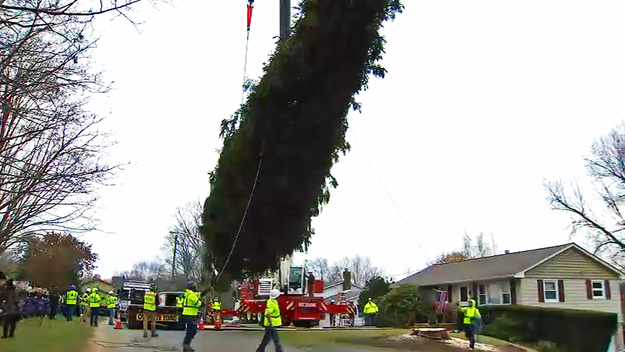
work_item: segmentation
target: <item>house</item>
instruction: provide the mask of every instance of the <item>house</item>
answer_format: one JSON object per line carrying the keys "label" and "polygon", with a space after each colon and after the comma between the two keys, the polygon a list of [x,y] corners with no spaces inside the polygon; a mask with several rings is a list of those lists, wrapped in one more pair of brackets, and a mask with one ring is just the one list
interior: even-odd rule
{"label": "house", "polygon": [[[498,305],[515,304],[539,307],[550,307],[591,310],[616,313],[619,315],[619,322],[623,324],[620,294],[620,283],[625,277],[621,271],[574,243],[512,253],[508,251],[504,254],[452,263],[433,265],[398,282],[416,284],[424,298],[434,301],[436,290],[447,291],[447,302],[466,302],[473,297],[479,305]],[[623,345],[622,334],[618,334],[619,345]]]}
{"label": "house", "polygon": [[[316,294],[316,296],[322,297],[327,304],[333,300],[337,302],[353,302],[357,309],[358,300],[361,292],[364,288],[358,284],[350,283],[345,283],[343,279],[326,285],[325,284],[323,293]],[[324,320],[319,323],[321,327],[330,327],[330,319],[329,315],[326,315]],[[357,318],[354,323],[358,326],[362,325],[362,319]]]}
{"label": "house", "polygon": [[345,288],[343,280],[341,280],[336,282],[324,285],[324,292],[316,295],[323,297],[325,302],[329,302],[332,300],[338,301],[337,296],[342,295],[341,301],[345,302],[346,301],[352,302],[357,305],[360,293],[364,288],[357,284],[352,284]]}
{"label": "house", "polygon": [[86,288],[92,288],[97,287],[100,295],[103,299],[108,296],[108,292],[111,291],[115,292],[116,291],[112,282],[107,281],[100,279],[94,278],[81,283],[80,288],[81,292],[85,292]]}

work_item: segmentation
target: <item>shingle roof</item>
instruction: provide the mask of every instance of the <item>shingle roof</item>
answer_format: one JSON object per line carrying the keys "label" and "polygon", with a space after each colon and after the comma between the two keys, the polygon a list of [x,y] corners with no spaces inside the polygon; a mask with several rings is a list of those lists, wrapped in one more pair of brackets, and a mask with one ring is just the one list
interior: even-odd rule
{"label": "shingle roof", "polygon": [[409,283],[416,284],[420,286],[426,286],[495,278],[501,278],[512,277],[517,273],[521,272],[552,255],[572,245],[572,243],[562,245],[512,253],[492,256],[467,260],[460,262],[433,265],[398,282],[398,283]]}

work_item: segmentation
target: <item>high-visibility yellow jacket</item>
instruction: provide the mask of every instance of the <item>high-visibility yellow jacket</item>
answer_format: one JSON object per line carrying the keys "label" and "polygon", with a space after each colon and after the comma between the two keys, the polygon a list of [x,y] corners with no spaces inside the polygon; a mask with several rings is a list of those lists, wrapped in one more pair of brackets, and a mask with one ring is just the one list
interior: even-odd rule
{"label": "high-visibility yellow jacket", "polygon": [[216,311],[220,311],[221,309],[221,303],[218,301],[214,301],[212,305],[212,310]]}
{"label": "high-visibility yellow jacket", "polygon": [[202,304],[200,297],[197,293],[187,289],[183,297],[183,309],[182,316],[197,316],[199,309]]}
{"label": "high-visibility yellow jacket", "polygon": [[[282,326],[282,321],[280,313],[280,310],[277,299],[272,299],[270,298],[267,302],[266,308],[264,314],[264,319],[263,326]],[[270,316],[271,320],[268,320]]]}
{"label": "high-visibility yellow jacket", "polygon": [[75,290],[70,290],[66,292],[66,297],[65,301],[67,305],[76,305],[78,298],[78,292]]}
{"label": "high-visibility yellow jacket", "polygon": [[99,307],[102,300],[100,295],[96,292],[91,293],[88,298],[89,306],[92,308],[97,308]]}
{"label": "high-visibility yellow jacket", "polygon": [[464,324],[472,324],[474,319],[477,317],[481,317],[481,315],[478,309],[477,309],[475,300],[470,300],[470,304],[469,307],[460,307],[460,311],[464,314],[464,321],[463,319]]}
{"label": "high-visibility yellow jacket", "polygon": [[144,310],[149,311],[156,311],[156,294],[154,291],[150,290],[145,293],[144,298],[144,307],[143,305]]}
{"label": "high-visibility yellow jacket", "polygon": [[176,305],[178,308],[182,308],[183,306],[183,299],[185,299],[181,296],[182,297],[176,297]]}
{"label": "high-visibility yellow jacket", "polygon": [[366,305],[364,306],[363,313],[366,314],[377,314],[379,310],[377,305],[372,301],[368,301]]}
{"label": "high-visibility yellow jacket", "polygon": [[114,309],[116,306],[117,298],[114,296],[108,296],[106,302],[108,310],[109,309]]}

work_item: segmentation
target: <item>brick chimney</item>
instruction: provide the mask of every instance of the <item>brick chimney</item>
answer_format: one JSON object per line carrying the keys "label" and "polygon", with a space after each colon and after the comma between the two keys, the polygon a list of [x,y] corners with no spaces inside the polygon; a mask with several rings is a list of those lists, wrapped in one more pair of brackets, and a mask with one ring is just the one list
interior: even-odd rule
{"label": "brick chimney", "polygon": [[346,267],[343,273],[343,289],[344,291],[352,289],[351,288],[351,273]]}

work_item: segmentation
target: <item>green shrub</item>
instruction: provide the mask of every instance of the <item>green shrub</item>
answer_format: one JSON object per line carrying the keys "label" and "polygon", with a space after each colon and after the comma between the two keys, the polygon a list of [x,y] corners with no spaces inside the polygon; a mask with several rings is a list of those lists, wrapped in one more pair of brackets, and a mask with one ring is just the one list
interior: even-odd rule
{"label": "green shrub", "polygon": [[[611,340],[617,329],[617,314],[582,310],[532,307],[519,305],[509,306],[484,306],[480,307],[481,314],[486,327],[481,334],[512,342],[537,343],[547,341],[552,342],[562,350],[569,352],[606,352]],[[556,347],[552,346],[544,351],[556,351]]]}

